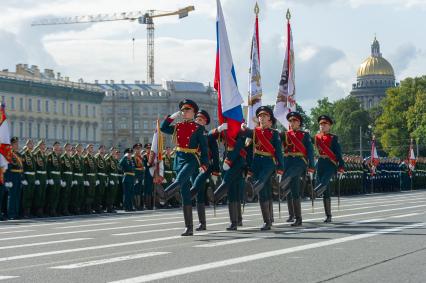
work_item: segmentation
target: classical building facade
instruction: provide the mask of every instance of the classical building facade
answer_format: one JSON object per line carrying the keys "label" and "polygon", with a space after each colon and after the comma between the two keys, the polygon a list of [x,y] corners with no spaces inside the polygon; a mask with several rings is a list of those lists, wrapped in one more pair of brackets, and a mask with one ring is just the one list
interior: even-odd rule
{"label": "classical building facade", "polygon": [[[117,83],[111,80],[103,83],[96,82],[96,85],[103,89],[105,93],[105,98],[102,104],[102,133],[101,138],[104,144],[108,146],[115,145],[122,149],[135,143],[140,142],[144,144],[150,143],[156,127],[157,119],[161,120],[167,115],[178,111],[178,104],[182,99],[187,98],[196,101],[200,108],[206,110],[210,115],[212,120],[209,128],[217,125],[217,93],[210,87],[198,82],[169,81],[165,81],[161,84],[150,85],[139,81],[132,83],[127,83],[124,81]],[[171,136],[166,136],[166,145],[172,145]]]}
{"label": "classical building facade", "polygon": [[29,66],[25,64],[18,64],[15,73],[4,70],[0,72],[0,95],[2,100],[6,105],[7,113],[12,135],[19,137],[22,146],[27,138],[38,139],[45,139],[49,146],[56,140],[62,143],[69,142],[93,143],[99,144],[101,136],[101,103],[104,97],[104,92],[94,85],[81,82],[71,82],[67,77],[63,78],[59,73],[55,75],[53,70],[46,69],[42,73],[37,66]]}
{"label": "classical building facade", "polygon": [[357,82],[352,85],[352,90],[350,94],[358,99],[364,109],[369,109],[379,104],[382,99],[386,96],[386,89],[397,86],[395,82],[395,74],[392,66],[386,59],[382,57],[382,53],[380,51],[380,45],[377,39],[375,38],[371,46],[371,54],[360,66],[357,72]]}

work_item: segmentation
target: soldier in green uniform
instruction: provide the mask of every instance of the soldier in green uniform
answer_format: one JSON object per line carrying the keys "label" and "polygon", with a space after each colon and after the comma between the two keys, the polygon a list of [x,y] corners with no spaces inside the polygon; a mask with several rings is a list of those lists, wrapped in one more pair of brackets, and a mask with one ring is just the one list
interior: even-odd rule
{"label": "soldier in green uniform", "polygon": [[59,208],[58,206],[59,213],[65,216],[69,216],[70,215],[68,207],[69,207],[71,192],[73,181],[72,152],[72,145],[66,142],[64,145],[65,152],[60,156],[61,164],[61,185],[59,203]]}
{"label": "soldier in green uniform", "polygon": [[133,195],[133,190],[135,179],[134,164],[132,158],[132,153],[133,153],[131,148],[127,148],[124,152],[125,154],[121,159],[119,163],[122,169],[124,174],[122,184],[123,182],[123,204],[125,212],[134,211],[132,203]]}
{"label": "soldier in green uniform", "polygon": [[153,166],[152,162],[150,162],[151,150],[151,143],[148,143],[144,145],[145,150],[145,154],[144,154],[142,159],[145,170],[144,179],[144,188],[143,193],[145,201],[145,205],[148,210],[152,210],[153,208],[153,200],[152,198],[154,186],[153,180],[153,176],[151,174],[149,169]]}
{"label": "soldier in green uniform", "polygon": [[71,191],[70,198],[70,209],[72,213],[76,215],[80,214],[84,205],[84,199],[85,195],[84,188],[84,176],[83,172],[84,168],[83,156],[82,158],[83,147],[80,143],[75,146],[75,153],[73,154],[71,159],[73,172],[73,178]]}
{"label": "soldier in green uniform", "polygon": [[60,157],[61,147],[60,143],[56,141],[53,145],[53,150],[47,157],[47,172],[48,178],[47,201],[47,207],[50,216],[57,216],[57,210],[59,201],[61,186],[64,183],[61,179],[61,162]]}
{"label": "soldier in green uniform", "polygon": [[17,137],[11,137],[12,155],[12,162],[8,164],[8,168],[5,175],[5,183],[8,190],[8,198],[7,213],[9,219],[15,219],[19,218],[20,206],[22,191],[22,183],[23,163],[21,154],[19,152],[19,141]]}
{"label": "soldier in green uniform", "polygon": [[85,183],[84,181],[85,189],[85,212],[89,214],[94,213],[92,206],[94,202],[95,196],[95,188],[99,182],[97,179],[97,168],[96,161],[93,155],[94,151],[94,145],[89,143],[86,147],[87,153],[84,157],[83,162],[84,160],[84,175]]}
{"label": "soldier in green uniform", "polygon": [[98,180],[95,192],[94,208],[95,208],[96,213],[104,213],[103,202],[105,194],[105,189],[108,184],[107,173],[106,163],[104,158],[106,151],[106,149],[104,145],[100,145],[98,151],[98,152],[95,156],[96,163],[97,169],[97,174]]}
{"label": "soldier in green uniform", "polygon": [[300,195],[300,177],[307,172],[312,176],[315,170],[314,167],[313,148],[310,135],[306,132],[301,130],[301,126],[303,122],[302,116],[296,112],[290,112],[286,117],[290,124],[291,129],[283,133],[282,140],[285,154],[284,165],[284,175],[280,184],[280,189],[283,190],[283,196],[286,196],[292,200],[292,208],[293,208],[296,220],[290,226],[301,226],[302,224],[301,204]]}
{"label": "soldier in green uniform", "polygon": [[32,153],[34,146],[32,139],[28,139],[26,143],[26,148],[21,152],[22,157],[24,174],[21,182],[23,190],[22,198],[22,202],[23,216],[26,219],[30,217],[33,202],[35,186],[36,177],[36,173],[35,162],[34,157]]}
{"label": "soldier in green uniform", "polygon": [[105,202],[106,208],[108,213],[114,213],[118,212],[113,208],[114,203],[118,190],[120,174],[119,173],[118,164],[119,152],[117,148],[111,147],[109,156],[105,159],[107,168],[108,176],[108,185],[106,189],[106,194]]}
{"label": "soldier in green uniform", "polygon": [[33,151],[33,155],[35,162],[35,171],[36,169],[34,200],[33,206],[37,217],[44,217],[44,209],[46,200],[47,180],[47,158],[45,153],[46,151],[46,146],[44,140],[40,140],[37,144]]}
{"label": "soldier in green uniform", "polygon": [[320,126],[320,133],[316,134],[315,139],[315,147],[317,148],[319,155],[318,161],[316,165],[316,173],[317,184],[315,190],[316,196],[319,197],[323,196],[323,203],[326,216],[325,223],[329,223],[332,221],[331,208],[331,192],[329,184],[331,179],[337,172],[342,173],[344,172],[344,162],[342,158],[341,148],[337,136],[330,133],[331,126],[333,123],[332,119],[326,115],[323,115],[318,118],[318,122]]}
{"label": "soldier in green uniform", "polygon": [[[119,162],[117,163],[118,179],[118,185],[114,203],[116,208],[119,209],[123,209],[123,194],[124,196],[123,189],[123,171]],[[120,161],[120,153],[118,150],[118,161]]]}
{"label": "soldier in green uniform", "polygon": [[140,143],[136,143],[133,147],[134,154],[133,154],[132,158],[135,165],[135,183],[133,192],[134,198],[134,205],[137,211],[138,210],[143,210],[144,205],[142,197],[144,177],[144,167],[142,155],[141,153],[142,149],[142,144]]}

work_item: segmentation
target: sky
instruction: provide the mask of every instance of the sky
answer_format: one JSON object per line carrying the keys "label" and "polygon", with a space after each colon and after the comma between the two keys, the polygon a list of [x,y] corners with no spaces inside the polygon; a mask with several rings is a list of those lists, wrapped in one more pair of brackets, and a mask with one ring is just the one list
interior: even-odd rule
{"label": "sky", "polygon": [[[87,82],[110,80],[132,82],[136,80],[146,80],[146,27],[136,22],[108,22],[88,24],[30,27],[33,21],[46,18],[148,10],[171,11],[194,4],[195,9],[187,18],[168,17],[155,19],[155,79],[159,84],[164,80],[176,80],[197,81],[209,84],[214,78],[216,36],[215,32],[216,0],[11,0],[0,0],[0,68],[14,71],[16,63],[24,63],[54,70],[76,82],[80,78]],[[375,35],[380,42],[382,55],[393,65],[397,81],[410,76],[426,75],[426,22],[424,18],[426,10],[426,0],[258,0],[259,6],[261,65],[262,83],[265,103],[274,103],[276,97],[285,49],[286,25],[285,12],[290,8],[296,60],[296,101],[308,110],[314,106],[317,100],[327,97],[332,101],[347,96],[356,80],[356,72],[362,61],[370,55],[370,47]],[[250,42],[253,33],[255,0],[221,0],[240,91],[243,97],[247,97]],[[133,50],[132,38],[136,39]]]}

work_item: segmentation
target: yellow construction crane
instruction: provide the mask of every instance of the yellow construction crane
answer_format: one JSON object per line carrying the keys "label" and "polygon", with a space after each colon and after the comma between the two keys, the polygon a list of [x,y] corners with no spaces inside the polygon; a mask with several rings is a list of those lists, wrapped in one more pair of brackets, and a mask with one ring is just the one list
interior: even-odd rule
{"label": "yellow construction crane", "polygon": [[155,10],[127,12],[110,14],[103,14],[79,16],[71,17],[57,18],[43,19],[35,21],[30,25],[35,26],[58,25],[72,24],[89,23],[99,22],[120,21],[126,20],[131,21],[137,21],[141,24],[147,25],[147,82],[154,85],[154,24],[153,20],[154,18],[178,15],[179,19],[183,18],[188,16],[189,12],[194,11],[194,6],[189,6],[178,10],[170,12],[158,12]]}

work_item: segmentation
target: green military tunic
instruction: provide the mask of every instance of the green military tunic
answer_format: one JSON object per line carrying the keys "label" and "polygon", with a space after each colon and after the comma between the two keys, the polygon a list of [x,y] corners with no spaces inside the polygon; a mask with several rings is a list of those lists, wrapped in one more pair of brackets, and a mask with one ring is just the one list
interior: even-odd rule
{"label": "green military tunic", "polygon": [[107,212],[111,213],[112,212],[116,212],[113,210],[113,206],[118,190],[120,184],[119,181],[121,174],[119,173],[118,162],[112,155],[111,155],[106,158],[106,165],[108,177],[108,185],[106,190],[105,199],[105,203],[107,210]]}
{"label": "green military tunic", "polygon": [[35,161],[36,177],[36,183],[34,195],[34,208],[38,217],[43,217],[43,210],[45,206],[46,199],[47,179],[47,158],[45,154],[39,149],[38,149],[33,152],[33,156]]}
{"label": "green military tunic", "polygon": [[72,157],[64,153],[61,157],[61,173],[62,181],[60,194],[59,211],[65,215],[69,215],[69,211],[68,209],[70,202],[71,189],[73,184],[73,176]]}
{"label": "green military tunic", "polygon": [[51,216],[57,216],[57,210],[59,202],[60,191],[61,185],[61,163],[60,156],[53,152],[48,155],[47,160],[47,172],[48,178],[47,201],[47,207]]}
{"label": "green military tunic", "polygon": [[91,155],[87,154],[84,158],[84,167],[85,189],[85,200],[86,198],[85,208],[88,213],[92,212],[92,204],[94,203],[95,195],[95,189],[97,181],[97,169],[96,162],[95,158]]}
{"label": "green military tunic", "polygon": [[78,155],[79,154],[74,154],[71,159],[73,170],[73,185],[71,190],[70,205],[72,213],[76,214],[80,213],[85,203],[84,180],[84,176],[83,172],[84,166],[83,157]]}
{"label": "green military tunic", "polygon": [[97,169],[98,185],[96,186],[95,193],[94,207],[97,213],[103,212],[102,211],[106,187],[108,184],[107,168],[105,158],[98,153],[95,156],[96,165]]}
{"label": "green military tunic", "polygon": [[12,151],[12,162],[8,164],[8,168],[5,175],[5,185],[9,191],[8,200],[8,207],[7,205],[8,217],[11,219],[15,219],[19,217],[20,206],[22,191],[22,184],[21,184],[23,169],[22,157],[19,152]]}
{"label": "green military tunic", "polygon": [[24,214],[24,217],[28,217],[30,213],[32,207],[34,195],[35,188],[36,174],[36,169],[35,160],[33,155],[29,149],[26,149],[22,155],[23,167],[24,173],[22,181],[23,189],[22,202],[22,206]]}

